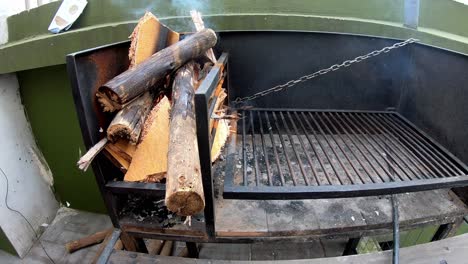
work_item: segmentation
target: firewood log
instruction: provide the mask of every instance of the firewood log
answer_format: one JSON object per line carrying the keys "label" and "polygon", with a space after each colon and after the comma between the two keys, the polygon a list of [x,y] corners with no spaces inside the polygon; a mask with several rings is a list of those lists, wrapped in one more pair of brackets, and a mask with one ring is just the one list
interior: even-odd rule
{"label": "firewood log", "polygon": [[69,253],[72,253],[82,248],[86,247],[100,243],[110,234],[111,234],[113,229],[108,229],[103,231],[97,232],[89,236],[73,241],[66,243],[65,247]]}
{"label": "firewood log", "polygon": [[173,83],[172,104],[172,109],[170,123],[170,134],[168,158],[168,167],[166,183],[166,195],[165,200],[167,208],[171,211],[181,215],[189,216],[201,212],[204,208],[205,203],[203,190],[197,139],[194,106],[194,88],[196,85],[198,65],[192,61],[188,63],[178,70]]}
{"label": "firewood log", "polygon": [[188,61],[199,57],[216,44],[217,38],[215,32],[210,29],[204,29],[156,53],[146,60],[132,68],[122,73],[111,80],[98,89],[98,93],[99,102],[103,105],[104,111],[112,111],[119,110],[122,106],[151,88],[157,83],[164,79],[166,75],[177,69]]}
{"label": "firewood log", "polygon": [[144,125],[141,142],[137,146],[129,168],[124,178],[125,181],[145,181],[150,177],[152,182],[156,182],[164,178],[167,168],[167,157],[169,142],[169,118],[170,104],[168,99],[165,96],[151,111]]}
{"label": "firewood log", "polygon": [[163,24],[150,12],[146,12],[144,16],[139,21],[130,37],[131,41],[131,45],[129,50],[130,68],[132,68],[148,58],[158,51],[177,42],[179,39],[179,35],[177,32],[173,31]]}
{"label": "firewood log", "polygon": [[151,109],[153,101],[152,95],[148,92],[146,92],[123,109],[119,111],[110,124],[107,129],[107,137],[109,141],[114,142],[121,138],[129,140],[133,144],[137,144],[140,136],[141,130],[145,120],[144,120]]}

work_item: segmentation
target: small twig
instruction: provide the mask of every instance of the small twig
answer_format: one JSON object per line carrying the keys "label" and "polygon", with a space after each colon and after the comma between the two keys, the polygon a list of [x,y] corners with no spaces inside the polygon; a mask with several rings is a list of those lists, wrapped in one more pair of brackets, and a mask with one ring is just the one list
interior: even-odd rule
{"label": "small twig", "polygon": [[191,216],[187,216],[183,224],[186,225],[188,225],[190,228],[191,224]]}
{"label": "small twig", "polygon": [[86,171],[93,160],[100,152],[104,148],[108,141],[108,139],[107,138],[103,138],[96,144],[90,149],[89,149],[87,153],[81,157],[77,163],[77,167],[78,166],[80,170]]}

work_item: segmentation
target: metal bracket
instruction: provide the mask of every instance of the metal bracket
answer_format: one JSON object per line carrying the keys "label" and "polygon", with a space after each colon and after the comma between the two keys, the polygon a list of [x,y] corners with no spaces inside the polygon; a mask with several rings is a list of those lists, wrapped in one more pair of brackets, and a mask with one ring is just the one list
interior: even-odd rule
{"label": "metal bracket", "polygon": [[420,0],[405,0],[404,3],[404,26],[414,29],[417,29],[419,21]]}
{"label": "metal bracket", "polygon": [[393,246],[392,263],[397,264],[399,263],[399,250],[400,242],[399,225],[399,221],[398,202],[397,195],[393,194],[391,197],[393,213]]}

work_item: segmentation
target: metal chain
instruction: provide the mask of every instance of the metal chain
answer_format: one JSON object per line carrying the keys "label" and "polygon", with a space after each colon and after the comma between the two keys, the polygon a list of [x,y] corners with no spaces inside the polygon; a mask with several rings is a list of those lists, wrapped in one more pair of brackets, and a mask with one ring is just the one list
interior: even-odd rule
{"label": "metal chain", "polygon": [[359,56],[351,60],[347,60],[339,64],[335,64],[327,68],[320,70],[308,75],[303,76],[295,80],[291,80],[283,84],[275,86],[270,88],[246,97],[240,98],[241,97],[236,98],[234,102],[239,103],[241,102],[253,100],[257,98],[262,97],[271,93],[278,92],[295,85],[317,77],[349,66],[355,63],[359,63],[360,62],[379,55],[383,53],[387,53],[393,49],[397,49],[412,43],[419,42],[419,40],[411,38],[405,41],[393,44],[392,46],[385,47],[379,50],[373,51],[365,55]]}

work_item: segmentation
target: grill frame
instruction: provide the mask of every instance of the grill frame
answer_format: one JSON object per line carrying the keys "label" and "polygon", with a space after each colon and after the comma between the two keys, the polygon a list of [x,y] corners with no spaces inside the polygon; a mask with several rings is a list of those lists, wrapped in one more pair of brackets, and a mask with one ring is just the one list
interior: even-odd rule
{"label": "grill frame", "polygon": [[[327,110],[318,109],[251,108],[253,109],[237,109],[238,113],[248,113],[248,117],[242,117],[239,121],[239,133],[234,132],[228,144],[226,170],[223,195],[224,199],[269,199],[273,200],[296,199],[313,199],[368,196],[389,194],[466,186],[468,182],[468,167],[446,149],[401,115],[394,111]],[[367,135],[373,133],[389,137],[387,132],[392,132],[389,136],[400,136],[407,144],[398,145],[392,142],[395,148],[384,150],[389,144],[379,140],[365,138],[375,151],[381,150],[396,153],[396,148],[405,148],[409,151],[400,151],[406,159],[396,156],[384,156],[388,170],[380,163],[381,169],[386,170],[387,177],[394,177],[387,181],[381,177],[381,182],[372,180],[372,183],[365,183],[343,148],[348,148],[359,164],[363,164],[343,138],[345,134],[351,142],[356,142],[348,136],[358,134]],[[320,118],[316,126],[320,131],[314,137],[325,155],[331,167],[338,176],[340,185],[332,184],[318,154],[315,158],[321,165],[330,185],[320,185],[313,165],[308,167],[313,173],[307,178],[299,155],[305,155],[310,166],[311,159],[300,137],[290,131],[298,131],[303,124],[295,124],[291,118],[291,112],[295,115],[304,113]],[[304,178],[304,184],[300,185],[296,184],[297,180],[293,180],[293,185],[285,185],[284,178],[279,186],[272,186],[271,166],[278,165],[278,173],[280,169],[277,148],[283,149],[287,165],[281,168],[294,172],[282,137],[289,138],[289,142],[294,142],[292,136],[296,136],[304,151],[299,154],[293,143],[289,144],[295,159],[299,165],[300,172]],[[280,147],[272,147],[276,160],[275,165],[268,164],[266,168],[268,185],[260,185],[258,176],[260,174],[257,154],[262,151],[265,157],[266,149],[265,138],[270,137],[270,143],[275,142],[271,131],[275,129],[270,127],[270,132],[263,131],[262,118],[258,118],[258,113],[264,113],[269,126],[275,123],[276,131],[281,143]],[[339,174],[331,161],[334,157],[329,157],[317,136],[322,136],[338,162],[352,184],[343,184]],[[253,164],[252,173],[254,185],[249,184],[245,163],[247,159],[246,142],[250,133]],[[361,139],[357,138],[361,144],[354,144],[357,149],[372,167],[371,157],[379,164],[379,159],[363,152],[372,153],[366,145],[362,143]],[[361,180],[361,184],[355,184],[349,175],[349,171],[344,164],[347,160]],[[242,169],[242,183],[235,184],[236,162],[241,159]],[[239,147],[237,140],[241,140],[242,148],[240,156],[237,152]],[[425,167],[427,175],[415,173],[417,171],[423,172],[420,166]],[[317,185],[311,185],[307,179],[314,180],[314,176],[317,181]],[[259,137],[262,143],[254,143],[254,137]],[[252,120],[253,113],[257,113],[256,123]],[[369,127],[358,127],[358,123],[370,125]],[[337,126],[337,120],[348,120]],[[303,136],[310,140],[305,128]],[[275,117],[276,121],[268,120],[269,115]],[[337,152],[341,152],[345,158],[340,159]],[[309,141],[310,147],[317,153],[313,144]],[[269,159],[263,157],[264,163],[269,163]],[[281,131],[285,129],[286,133],[279,137]],[[344,145],[340,144],[337,138],[341,138]],[[369,175],[366,169],[367,174],[371,179],[377,175]],[[347,131],[352,133],[339,133],[339,131]],[[289,125],[284,119],[290,118]],[[360,121],[353,124],[351,119]],[[279,127],[278,122],[283,122],[283,126]],[[339,148],[334,149],[331,142]],[[387,120],[383,123],[378,119]],[[411,162],[416,166],[411,168]],[[410,151],[410,146],[415,151]],[[248,129],[243,129],[250,125]]]}

